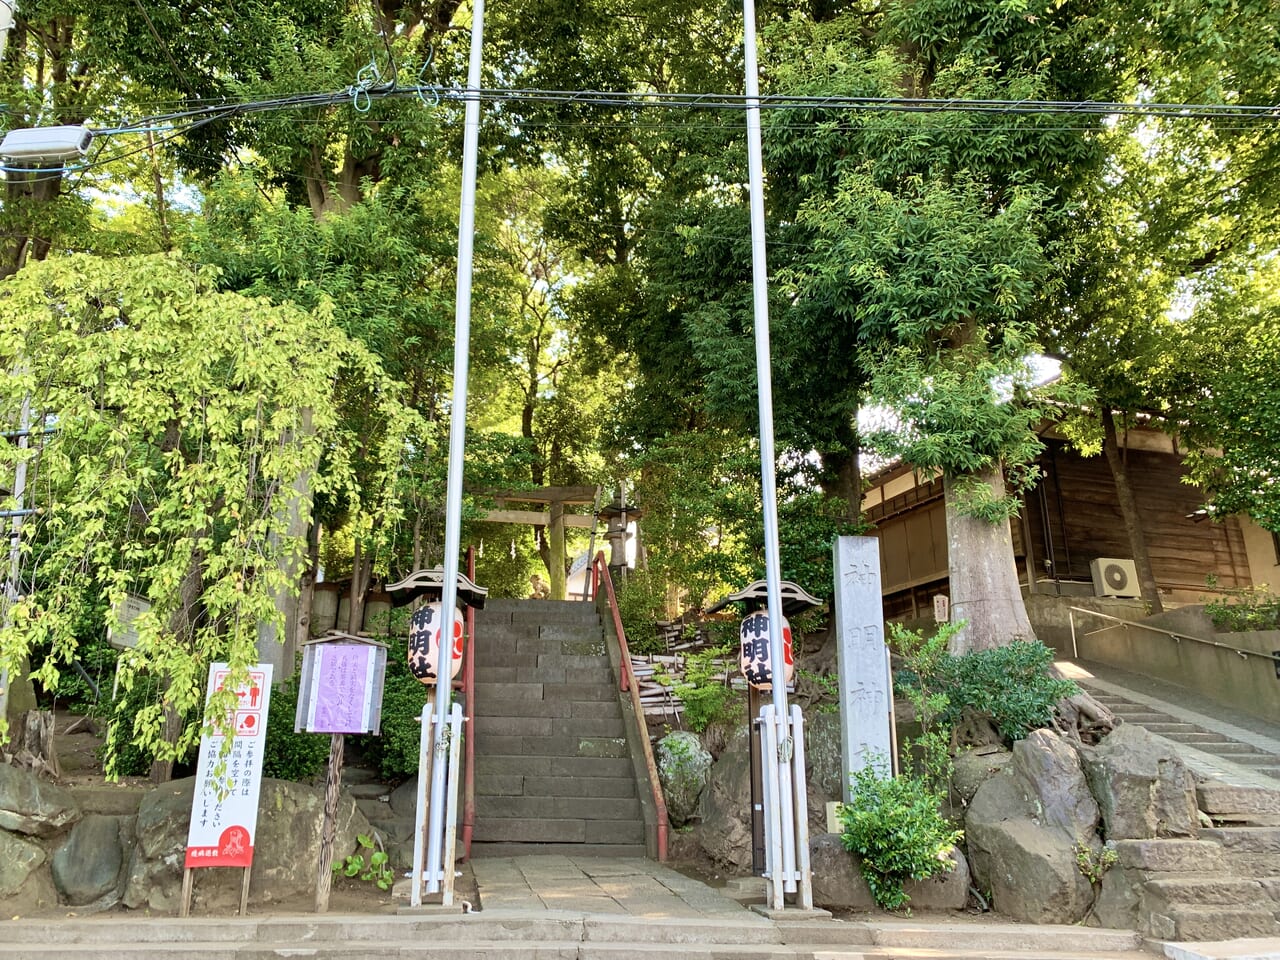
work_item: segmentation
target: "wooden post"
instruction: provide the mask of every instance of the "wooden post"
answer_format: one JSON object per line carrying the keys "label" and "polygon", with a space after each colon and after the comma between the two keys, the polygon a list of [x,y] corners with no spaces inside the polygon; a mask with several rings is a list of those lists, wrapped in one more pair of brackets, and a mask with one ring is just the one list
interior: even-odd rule
{"label": "wooden post", "polygon": [[335,840],[337,808],[341,784],[341,772],[344,750],[344,734],[334,733],[331,737],[331,743],[326,780],[325,801],[322,825],[315,902],[315,913],[327,912],[331,887],[333,850]]}
{"label": "wooden post", "polygon": [[550,551],[550,584],[551,600],[565,600],[567,591],[565,564],[565,531],[564,502],[554,500],[550,505],[549,547]]}
{"label": "wooden post", "polygon": [[179,918],[187,918],[190,914],[190,910],[192,897],[194,873],[193,869],[188,867],[184,869],[181,896],[181,900],[179,908]]}

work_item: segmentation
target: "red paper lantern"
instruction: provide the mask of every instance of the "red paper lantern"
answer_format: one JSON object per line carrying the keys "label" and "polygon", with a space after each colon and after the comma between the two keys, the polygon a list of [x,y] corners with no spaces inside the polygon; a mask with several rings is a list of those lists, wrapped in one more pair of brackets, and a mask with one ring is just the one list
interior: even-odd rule
{"label": "red paper lantern", "polygon": [[[761,610],[751,614],[742,620],[740,628],[740,664],[741,672],[751,686],[762,691],[772,691],[772,675],[768,612]],[[781,624],[784,652],[784,678],[788,685],[794,680],[794,663],[792,651],[792,632],[789,622],[783,616]]]}
{"label": "red paper lantern", "polygon": [[[410,631],[408,649],[408,662],[412,675],[424,684],[433,684],[437,681],[438,673],[441,628],[443,621],[443,608],[440,602],[425,604],[415,612],[410,621]],[[458,609],[453,624],[453,637],[450,678],[455,678],[461,670],[463,647],[463,612]]]}

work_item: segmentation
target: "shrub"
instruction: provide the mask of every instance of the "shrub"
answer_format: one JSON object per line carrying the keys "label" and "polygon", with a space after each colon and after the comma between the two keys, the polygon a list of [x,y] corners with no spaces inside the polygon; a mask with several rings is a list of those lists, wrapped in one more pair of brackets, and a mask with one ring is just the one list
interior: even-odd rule
{"label": "shrub", "polygon": [[1049,672],[1054,652],[1037,641],[1014,641],[1008,645],[955,657],[946,655],[939,663],[940,681],[950,700],[946,715],[948,721],[954,725],[966,706],[990,718],[1002,737],[1010,741],[1024,738],[1030,731],[1050,724],[1058,701],[1079,693],[1079,687],[1072,681],[1051,676]]}
{"label": "shrub", "polygon": [[376,767],[383,778],[392,782],[402,781],[417,773],[421,730],[419,719],[429,690],[410,673],[407,658],[407,637],[388,637],[389,646],[381,715],[381,732],[379,736],[368,735],[358,738],[357,745],[364,757]]}
{"label": "shrub", "polygon": [[300,672],[296,672],[272,691],[268,715],[263,760],[263,776],[292,781],[304,781],[312,779],[326,767],[331,741],[328,735],[294,732],[294,724],[299,692]]}
{"label": "shrub", "polygon": [[897,909],[909,900],[902,886],[907,879],[922,880],[955,868],[948,855],[963,836],[962,831],[952,829],[940,812],[940,797],[928,785],[924,778],[906,774],[895,777],[884,776],[872,765],[851,775],[852,803],[841,805],[842,843],[846,849],[859,855],[862,872],[877,903],[884,909]]}
{"label": "shrub", "polygon": [[1280,629],[1280,597],[1270,591],[1266,585],[1256,585],[1244,589],[1231,591],[1223,598],[1205,603],[1204,609],[1216,628],[1228,632],[1260,631]]}
{"label": "shrub", "polygon": [[630,572],[624,581],[614,582],[619,613],[631,652],[637,655],[666,652],[664,644],[657,634],[656,623],[666,617],[666,587],[660,578],[645,570],[636,570]]}
{"label": "shrub", "polygon": [[[148,775],[155,756],[154,749],[141,747],[135,741],[135,718],[144,708],[153,707],[161,702],[162,696],[161,684],[157,678],[145,674],[137,677],[130,688],[118,690],[115,698],[106,707],[106,716],[110,718],[103,742],[98,751],[108,778]],[[179,769],[195,761],[197,743],[186,756],[176,761],[175,767]],[[184,720],[184,724],[195,722],[201,707],[196,707]]]}

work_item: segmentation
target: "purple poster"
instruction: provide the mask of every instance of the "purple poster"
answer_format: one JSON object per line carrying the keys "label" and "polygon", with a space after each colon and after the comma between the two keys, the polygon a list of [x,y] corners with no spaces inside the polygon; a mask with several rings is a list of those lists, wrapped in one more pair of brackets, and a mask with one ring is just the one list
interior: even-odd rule
{"label": "purple poster", "polygon": [[317,652],[311,702],[312,715],[307,729],[315,733],[360,733],[370,731],[369,713],[373,694],[375,648],[365,644],[332,643],[323,645]]}

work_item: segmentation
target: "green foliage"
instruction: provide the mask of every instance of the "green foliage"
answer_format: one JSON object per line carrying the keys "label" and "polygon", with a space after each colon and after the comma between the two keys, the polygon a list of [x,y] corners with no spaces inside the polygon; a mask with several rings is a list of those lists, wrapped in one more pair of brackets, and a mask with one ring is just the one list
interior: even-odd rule
{"label": "green foliage", "polygon": [[[139,737],[139,727],[146,722],[147,712],[156,710],[164,701],[161,682],[150,674],[133,677],[132,682],[122,684],[115,699],[104,706],[108,722],[103,742],[98,751],[108,778],[147,776],[156,759],[164,759],[145,737]],[[198,743],[192,743],[183,754],[172,758],[179,762],[194,761]],[[197,716],[194,708],[185,719],[192,722]]]}
{"label": "green foliage", "polygon": [[379,736],[368,735],[358,738],[357,745],[367,760],[371,762],[385,780],[398,783],[418,772],[421,725],[419,719],[428,694],[427,686],[415,679],[409,670],[407,655],[407,637],[389,637],[389,646],[381,715],[381,732]]}
{"label": "green foliage", "polygon": [[724,647],[707,649],[685,657],[683,661],[684,674],[680,680],[674,681],[660,673],[657,678],[659,682],[672,687],[682,703],[684,720],[690,730],[700,733],[715,722],[732,722],[744,712],[746,694],[733,688],[729,682],[735,672],[733,662],[726,659],[732,651]]}
{"label": "green foliage", "polygon": [[381,890],[390,890],[395,880],[394,872],[390,867],[388,855],[385,851],[377,848],[374,838],[361,834],[356,837],[361,851],[369,851],[367,859],[363,852],[356,852],[345,857],[343,861],[331,864],[334,874],[373,883]]}
{"label": "green foliage", "polygon": [[618,608],[630,651],[635,654],[665,653],[665,647],[656,630],[657,622],[667,620],[667,593],[665,584],[648,570],[638,569],[628,573],[625,579],[615,583]]}
{"label": "green foliage", "polygon": [[[35,675],[47,689],[81,643],[80,612],[87,579],[113,610],[127,592],[145,595],[152,607],[134,621],[139,643],[119,656],[124,690],[143,672],[162,681],[163,697],[141,706],[131,726],[140,748],[163,759],[184,756],[198,740],[208,662],[226,660],[237,677],[256,661],[260,624],[280,622],[276,598],[298,587],[290,574],[306,555],[297,520],[311,517],[306,487],[388,520],[397,514],[391,482],[415,419],[405,411],[375,358],[336,328],[324,306],[310,313],[214,290],[211,273],[169,256],[110,259],[76,256],[31,264],[0,286],[0,366],[21,373],[0,380],[0,409],[10,415],[27,396],[42,422],[58,427],[41,449],[37,482],[31,492],[40,519],[24,526],[23,560],[29,570],[38,552],[40,573],[33,590],[13,605],[0,639],[0,661],[16,675],[33,648],[51,651]],[[165,713],[189,718],[173,742],[162,734]],[[23,453],[8,441],[0,445],[0,464],[8,470]],[[208,716],[218,716],[232,704],[230,689],[212,699]],[[351,450],[365,450],[365,466],[357,473]]]}
{"label": "green foliage", "polygon": [[923,778],[910,775],[885,776],[872,765],[851,775],[852,801],[840,806],[841,840],[846,849],[859,855],[863,874],[877,903],[884,909],[896,910],[909,900],[902,884],[908,879],[922,880],[954,868],[949,855],[963,835],[962,831],[952,829],[940,812],[940,797]]}
{"label": "green foliage", "polygon": [[1015,641],[1008,645],[955,657],[947,656],[939,663],[939,680],[946,687],[951,703],[947,714],[954,722],[965,706],[991,719],[1002,736],[1010,741],[1024,738],[1031,730],[1051,725],[1056,703],[1080,692],[1074,681],[1053,677],[1049,672],[1055,653],[1039,642]]}
{"label": "green foliage", "polygon": [[1225,597],[1206,602],[1204,606],[1205,613],[1219,630],[1234,632],[1273,630],[1280,629],[1280,597],[1270,591],[1266,584],[1262,584],[1228,592]]}
{"label": "green foliage", "polygon": [[1119,858],[1113,844],[1109,842],[1103,846],[1097,853],[1083,840],[1077,839],[1074,846],[1074,856],[1079,870],[1092,886],[1097,887],[1108,870],[1118,862]]}
{"label": "green foliage", "polygon": [[990,719],[1003,738],[1009,741],[1024,738],[1029,731],[1051,724],[1057,702],[1080,692],[1074,681],[1053,677],[1049,671],[1053,661],[1053,651],[1039,642],[1016,641],[1001,647],[955,656],[946,653],[949,637],[964,627],[963,622],[943,624],[932,638],[890,623],[890,643],[906,659],[906,668],[895,680],[897,690],[915,705],[928,742],[917,744],[925,759],[925,771],[935,785],[941,781],[935,772],[944,772],[937,760],[939,750],[949,750],[951,731],[967,709]]}
{"label": "green foliage", "polygon": [[271,695],[263,757],[263,776],[292,781],[309,781],[326,768],[331,742],[329,735],[294,732],[294,725],[299,693],[300,671],[296,671],[285,682],[276,686]]}
{"label": "green foliage", "polygon": [[897,623],[889,623],[891,646],[904,660],[905,681],[894,684],[912,705],[921,728],[920,735],[904,744],[907,755],[912,756],[919,765],[921,778],[937,793],[944,794],[948,787],[953,768],[950,754],[953,724],[951,713],[952,697],[942,677],[950,637],[964,628],[964,621],[940,624],[934,636],[926,637],[920,632],[907,630]]}

